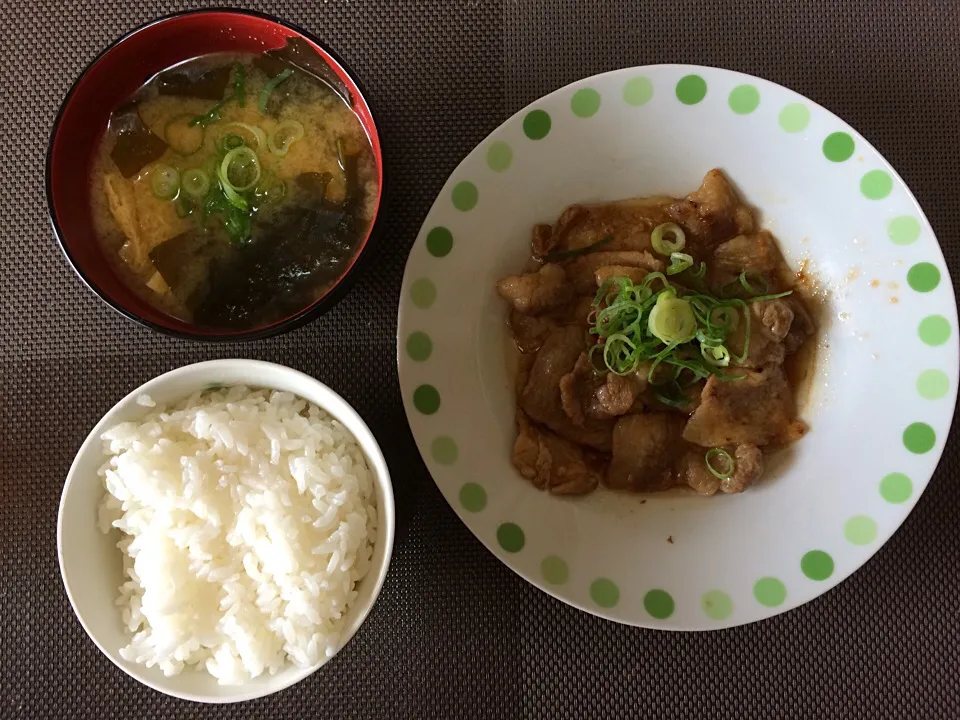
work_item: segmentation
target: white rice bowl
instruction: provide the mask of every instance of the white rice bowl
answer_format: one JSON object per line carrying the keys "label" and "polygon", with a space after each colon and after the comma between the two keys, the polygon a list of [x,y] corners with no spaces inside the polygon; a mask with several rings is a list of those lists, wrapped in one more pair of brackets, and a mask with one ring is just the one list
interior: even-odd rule
{"label": "white rice bowl", "polygon": [[[356,440],[346,428],[321,409],[291,393],[235,387],[199,392],[168,408],[157,408],[137,421],[118,424],[101,434],[106,461],[99,470],[106,493],[100,508],[100,527],[105,533],[120,530],[125,576],[117,602],[131,641],[119,651],[124,660],[160,669],[169,677],[191,666],[208,672],[224,685],[237,685],[266,672],[273,675],[289,663],[310,668],[339,650],[344,614],[357,595],[356,586],[370,568],[377,528],[374,477]],[[140,396],[138,404],[154,407],[149,397]]]}

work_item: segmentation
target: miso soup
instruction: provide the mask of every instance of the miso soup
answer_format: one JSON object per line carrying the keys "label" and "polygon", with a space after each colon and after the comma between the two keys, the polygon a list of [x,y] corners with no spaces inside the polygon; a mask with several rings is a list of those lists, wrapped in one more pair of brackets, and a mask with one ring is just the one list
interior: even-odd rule
{"label": "miso soup", "polygon": [[95,230],[105,252],[127,284],[154,306],[182,320],[215,330],[240,331],[266,326],[298,312],[326,293],[345,274],[369,231],[376,210],[378,177],[370,141],[351,106],[349,92],[308,46],[288,48],[261,54],[214,54],[193,59],[155,75],[112,115],[96,156],[90,184]]}

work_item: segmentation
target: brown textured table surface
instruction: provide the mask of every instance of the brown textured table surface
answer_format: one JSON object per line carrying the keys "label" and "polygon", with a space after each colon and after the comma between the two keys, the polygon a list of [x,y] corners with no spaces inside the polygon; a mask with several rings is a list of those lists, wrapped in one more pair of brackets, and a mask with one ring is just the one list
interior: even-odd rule
{"label": "brown textured table surface", "polygon": [[[49,129],[64,92],[95,54],[125,31],[157,15],[190,7],[180,3],[61,0],[33,3],[2,0],[0,223],[0,718],[410,718],[899,718],[960,718],[960,450],[954,432],[932,483],[900,532],[857,574],[817,601],[761,624],[710,634],[672,634],[615,626],[567,607],[521,581],[482,548],[445,503],[419,460],[404,419],[396,381],[395,329],[397,301],[405,256],[435,195],[460,158],[510,114],[558,86],[594,73],[625,66],[677,61],[728,67],[780,82],[824,105],[856,127],[892,162],[917,196],[937,232],[954,278],[960,274],[960,3],[950,0],[777,0],[625,2],[621,0],[291,0],[250,4],[308,28],[337,48],[365,81],[378,113],[393,184],[384,213],[384,239],[370,270],[341,304],[322,320],[281,338],[243,345],[203,345],[162,338],[121,318],[86,291],[60,255],[49,229],[43,192],[43,161]],[[232,356],[260,358],[302,369],[334,387],[355,405],[378,436],[392,469],[399,505],[399,529],[393,564],[379,603],[355,639],[319,673],[279,695],[236,706],[203,707],[165,697],[131,681],[100,654],[75,620],[60,582],[55,549],[56,510],[63,479],[84,435],[118,398],[156,374],[193,361]]]}

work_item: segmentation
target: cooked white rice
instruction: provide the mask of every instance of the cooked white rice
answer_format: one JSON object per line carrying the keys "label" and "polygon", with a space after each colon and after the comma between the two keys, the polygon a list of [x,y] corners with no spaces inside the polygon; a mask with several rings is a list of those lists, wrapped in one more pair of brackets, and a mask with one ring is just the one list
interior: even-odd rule
{"label": "cooked white rice", "polygon": [[[138,422],[121,423],[102,435],[108,460],[100,470],[107,492],[100,510],[101,530],[120,529],[125,579],[117,602],[132,639],[119,653],[129,661],[158,667],[169,677],[189,666],[204,668],[222,684],[238,684],[265,672],[276,673],[288,660],[305,667],[337,652],[344,613],[356,596],[355,584],[369,571],[377,523],[373,477],[359,445],[347,429],[322,410],[292,394],[236,387],[195,394],[172,408],[157,408]],[[139,404],[155,407],[146,395]]]}

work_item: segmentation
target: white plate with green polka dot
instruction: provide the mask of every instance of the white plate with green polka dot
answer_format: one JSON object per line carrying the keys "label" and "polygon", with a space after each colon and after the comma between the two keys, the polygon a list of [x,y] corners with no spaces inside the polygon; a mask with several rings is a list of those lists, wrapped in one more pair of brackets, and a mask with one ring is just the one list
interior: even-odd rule
{"label": "white plate with green polka dot", "polygon": [[[472,532],[501,560],[530,582],[567,603],[612,620],[662,629],[702,630],[734,626],[778,614],[818,597],[866,562],[902,523],[932,476],[947,437],[956,398],[958,362],[956,303],[944,260],[929,223],[899,176],[865,139],[836,116],[794,92],[761,79],[719,69],[685,66],[654,66],[609,72],[557,90],[510,118],[463,160],[437,197],[407,261],[399,312],[398,359],[403,401],[420,452],[441,491]],[[543,494],[521,478],[508,459],[515,433],[513,379],[504,304],[493,291],[496,280],[525,266],[532,224],[553,221],[567,204],[655,194],[684,195],[713,167],[723,168],[775,236],[794,267],[803,261],[829,292],[829,316],[823,328],[814,389],[802,413],[813,429],[757,486],[740,495],[703,498],[686,493],[632,496],[602,490],[578,499]]]}

